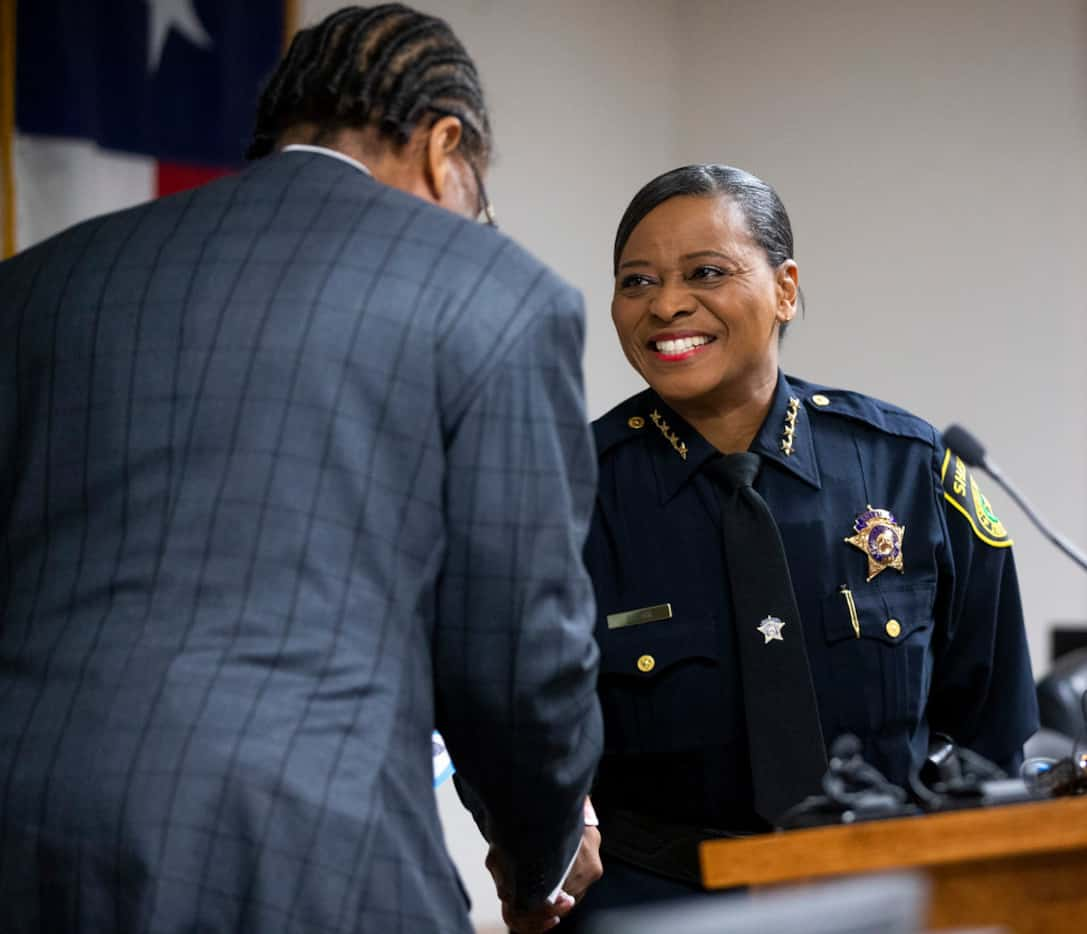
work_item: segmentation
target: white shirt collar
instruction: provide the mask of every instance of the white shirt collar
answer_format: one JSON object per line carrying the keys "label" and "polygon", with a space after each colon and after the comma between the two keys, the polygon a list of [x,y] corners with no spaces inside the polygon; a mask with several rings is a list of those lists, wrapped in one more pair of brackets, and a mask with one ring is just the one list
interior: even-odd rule
{"label": "white shirt collar", "polygon": [[340,160],[354,167],[364,173],[372,176],[372,173],[367,166],[355,159],[339,151],[325,147],[307,144],[290,144],[282,148],[282,152],[297,151],[308,152],[320,154],[332,157]]}

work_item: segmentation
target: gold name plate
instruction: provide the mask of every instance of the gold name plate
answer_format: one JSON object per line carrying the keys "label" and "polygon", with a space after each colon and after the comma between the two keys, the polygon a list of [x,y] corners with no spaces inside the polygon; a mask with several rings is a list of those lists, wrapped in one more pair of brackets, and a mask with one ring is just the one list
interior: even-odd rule
{"label": "gold name plate", "polygon": [[670,604],[661,604],[615,614],[609,614],[606,619],[608,628],[614,629],[637,625],[672,618],[672,609]]}

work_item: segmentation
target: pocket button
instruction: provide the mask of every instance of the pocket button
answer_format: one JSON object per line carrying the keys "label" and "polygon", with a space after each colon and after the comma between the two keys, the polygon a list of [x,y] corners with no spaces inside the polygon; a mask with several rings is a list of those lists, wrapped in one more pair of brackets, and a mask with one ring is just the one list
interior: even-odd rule
{"label": "pocket button", "polygon": [[636,665],[639,671],[646,673],[652,671],[656,663],[654,657],[649,654],[642,654],[637,660]]}
{"label": "pocket button", "polygon": [[885,623],[885,631],[890,638],[897,638],[901,633],[901,625],[897,619],[892,618]]}

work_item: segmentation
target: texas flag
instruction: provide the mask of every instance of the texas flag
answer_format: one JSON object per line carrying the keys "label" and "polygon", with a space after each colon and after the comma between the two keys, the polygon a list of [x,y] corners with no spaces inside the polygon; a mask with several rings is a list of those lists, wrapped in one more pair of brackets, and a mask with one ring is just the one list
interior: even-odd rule
{"label": "texas flag", "polygon": [[15,0],[14,67],[10,47],[6,49],[4,82],[11,107],[0,109],[8,124],[0,127],[0,158],[6,157],[4,178],[5,254],[26,247],[78,221],[202,183],[242,165],[260,91],[275,66],[293,23],[291,0]]}

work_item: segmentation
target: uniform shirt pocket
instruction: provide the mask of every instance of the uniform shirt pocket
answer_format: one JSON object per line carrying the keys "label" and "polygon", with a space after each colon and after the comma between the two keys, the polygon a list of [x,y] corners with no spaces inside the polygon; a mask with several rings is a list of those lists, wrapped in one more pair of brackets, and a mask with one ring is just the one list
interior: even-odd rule
{"label": "uniform shirt pocket", "polygon": [[719,634],[714,617],[677,617],[614,630],[597,627],[601,652],[599,690],[604,717],[606,752],[625,755],[673,751],[720,743],[724,686],[719,661]]}
{"label": "uniform shirt pocket", "polygon": [[891,729],[913,733],[922,718],[931,678],[931,645],[934,587],[923,585],[911,587],[853,590],[843,587],[826,596],[822,605],[823,627],[831,669],[829,678],[821,679],[820,702],[823,720],[834,728],[828,739],[847,731],[866,737]]}

